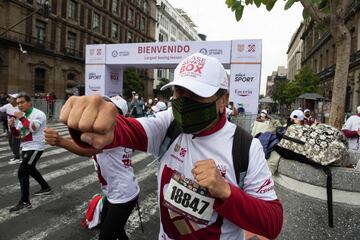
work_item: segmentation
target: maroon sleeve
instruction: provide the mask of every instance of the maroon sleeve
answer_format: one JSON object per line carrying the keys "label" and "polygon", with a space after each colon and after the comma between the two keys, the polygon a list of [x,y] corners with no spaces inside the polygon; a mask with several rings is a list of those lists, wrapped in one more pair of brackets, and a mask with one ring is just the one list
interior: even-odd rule
{"label": "maroon sleeve", "polygon": [[[146,151],[148,143],[147,136],[143,127],[135,118],[127,118],[121,115],[117,115],[116,120],[114,131],[114,138],[113,142],[109,145],[103,148],[106,149],[112,148],[120,146],[124,147],[138,150],[142,151]],[[92,148],[92,146],[88,144],[81,141],[80,137],[82,132],[69,128],[69,132],[71,136],[75,143],[82,147]]]}
{"label": "maroon sleeve", "polygon": [[22,124],[24,128],[29,129],[30,125],[30,121],[24,117],[23,117],[21,121]]}
{"label": "maroon sleeve", "polygon": [[275,239],[281,231],[283,220],[283,209],[281,203],[278,199],[270,201],[255,198],[247,194],[242,190],[230,183],[231,193],[230,197],[218,205],[214,207],[214,210],[221,216],[227,219],[241,228],[251,232],[271,239]]}
{"label": "maroon sleeve", "polygon": [[18,131],[15,127],[11,127],[10,130],[11,130],[11,134],[15,137],[19,137],[20,135],[20,131]]}
{"label": "maroon sleeve", "polygon": [[358,136],[358,135],[357,131],[353,131],[346,129],[342,129],[342,131],[347,138],[353,138]]}

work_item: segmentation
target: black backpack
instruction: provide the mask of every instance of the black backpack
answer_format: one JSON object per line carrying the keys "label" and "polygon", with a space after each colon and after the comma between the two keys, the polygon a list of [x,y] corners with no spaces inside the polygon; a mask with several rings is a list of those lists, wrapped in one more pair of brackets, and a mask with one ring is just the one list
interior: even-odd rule
{"label": "black backpack", "polygon": [[[249,159],[249,152],[251,143],[253,137],[241,127],[237,126],[234,133],[233,144],[232,152],[234,169],[238,185],[241,189],[243,187],[244,181],[248,167]],[[165,153],[173,142],[179,135],[182,132],[176,123],[175,120],[173,120],[167,130],[166,136],[163,140],[159,150],[159,159]]]}

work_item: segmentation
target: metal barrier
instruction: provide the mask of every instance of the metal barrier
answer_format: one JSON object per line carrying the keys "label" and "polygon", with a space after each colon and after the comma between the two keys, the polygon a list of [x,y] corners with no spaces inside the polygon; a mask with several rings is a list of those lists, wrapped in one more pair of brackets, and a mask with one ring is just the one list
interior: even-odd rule
{"label": "metal barrier", "polygon": [[53,102],[55,103],[50,103],[43,99],[32,99],[33,106],[38,109],[42,111],[46,114],[48,120],[54,121],[58,121],[59,119],[61,109],[64,104],[64,100],[62,99],[58,99]]}
{"label": "metal barrier", "polygon": [[232,117],[231,121],[235,124],[241,127],[250,133],[251,131],[251,127],[254,121],[256,120],[257,114],[240,114],[236,117]]}

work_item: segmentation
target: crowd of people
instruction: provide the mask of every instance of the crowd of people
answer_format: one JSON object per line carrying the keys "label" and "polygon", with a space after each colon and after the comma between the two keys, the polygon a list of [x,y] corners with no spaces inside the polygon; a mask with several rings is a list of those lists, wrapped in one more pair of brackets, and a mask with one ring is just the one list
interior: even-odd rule
{"label": "crowd of people", "polygon": [[[20,202],[8,210],[12,212],[31,207],[29,196],[29,176],[32,176],[42,187],[35,195],[51,194],[52,189],[35,167],[43,152],[45,143],[64,148],[78,155],[91,156],[95,162],[102,192],[106,196],[101,217],[101,225],[99,239],[128,239],[124,228],[141,192],[131,164],[131,157],[134,150],[148,152],[158,157],[159,166],[157,176],[160,222],[159,239],[244,239],[244,230],[273,239],[277,237],[281,230],[283,221],[283,207],[274,190],[274,183],[260,140],[244,132],[242,137],[249,142],[248,149],[241,147],[242,143],[233,140],[238,127],[227,119],[245,112],[243,106],[229,101],[229,84],[227,75],[221,63],[215,58],[197,53],[182,60],[176,68],[173,81],[161,88],[173,88],[173,97],[167,101],[161,101],[156,98],[146,100],[134,91],[129,102],[119,96],[108,97],[94,96],[70,97],[62,108],[60,120],[69,127],[71,138],[62,138],[56,130],[47,127],[45,114],[32,106],[31,98],[25,94],[7,94],[7,103],[2,102],[1,112],[5,112],[7,117],[6,133],[9,137],[9,145],[15,157],[8,163],[20,163],[18,173],[21,195]],[[320,122],[311,116],[310,109],[302,110],[296,109],[290,115],[286,127],[292,124],[314,126]],[[360,105],[357,115],[350,117],[343,127],[344,134],[359,145],[360,125]],[[267,110],[262,109],[251,130],[254,136],[258,130],[256,124],[274,122]],[[240,172],[234,164],[234,148],[242,149],[247,157],[240,164],[246,165],[244,172]]]}

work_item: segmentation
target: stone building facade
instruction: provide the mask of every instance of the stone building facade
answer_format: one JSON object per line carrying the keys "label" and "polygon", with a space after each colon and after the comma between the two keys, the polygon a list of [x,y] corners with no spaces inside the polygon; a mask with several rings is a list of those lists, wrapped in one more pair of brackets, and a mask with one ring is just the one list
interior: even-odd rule
{"label": "stone building facade", "polygon": [[[54,92],[58,98],[63,98],[68,94],[81,93],[84,85],[84,56],[86,44],[146,42],[155,41],[156,10],[156,0],[49,0],[50,12],[49,17],[44,17],[43,0],[12,0],[10,1],[1,1],[0,6],[0,91],[11,92],[25,91],[31,94],[49,92]],[[25,20],[6,33],[6,30],[21,20]],[[145,89],[149,85],[152,89],[152,83],[145,83]]]}
{"label": "stone building facade", "polygon": [[[330,102],[332,95],[333,80],[335,71],[336,55],[336,44],[328,31],[322,31],[310,20],[306,20],[304,23],[304,31],[302,35],[303,42],[302,59],[302,65],[308,65],[319,75],[321,82],[321,86],[324,90],[324,97]],[[345,111],[350,112],[355,112],[356,106],[360,105],[360,82],[359,84],[360,76],[360,2],[355,0],[346,18],[346,23],[351,33],[351,51],[349,71],[346,96]]]}

